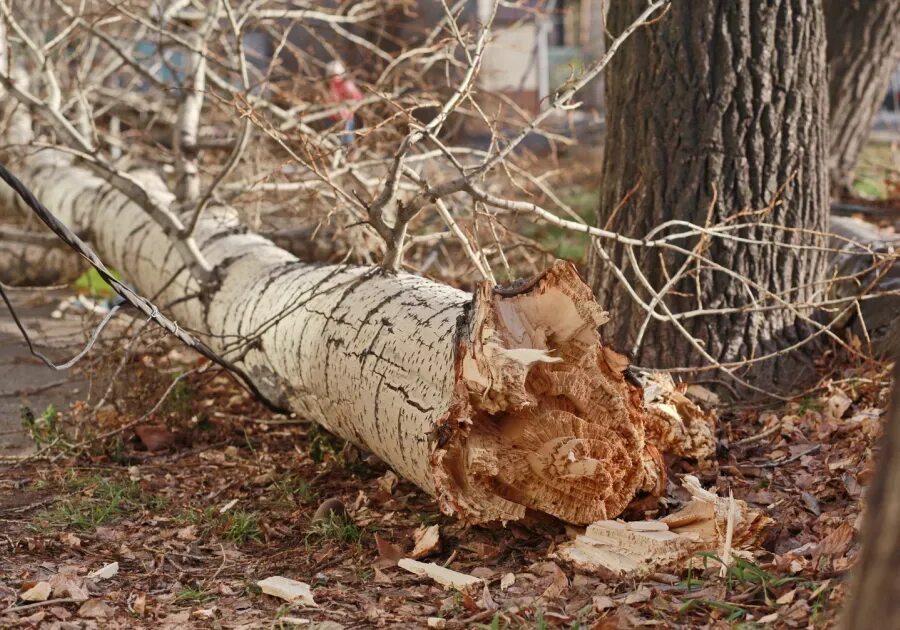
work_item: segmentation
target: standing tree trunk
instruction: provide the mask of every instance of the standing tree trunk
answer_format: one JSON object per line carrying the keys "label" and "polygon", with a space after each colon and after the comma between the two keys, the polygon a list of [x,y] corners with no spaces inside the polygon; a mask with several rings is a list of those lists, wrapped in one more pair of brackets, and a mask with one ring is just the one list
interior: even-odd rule
{"label": "standing tree trunk", "polygon": [[[747,0],[696,0],[674,2],[664,18],[635,32],[612,61],[607,78],[608,127],[597,225],[638,238],[668,219],[680,219],[702,225],[736,220],[760,222],[740,234],[765,240],[800,245],[818,244],[821,238],[809,232],[780,230],[780,226],[820,231],[826,229],[828,192],[826,175],[827,121],[824,20],[819,0],[774,0],[764,3]],[[805,338],[809,332],[797,314],[766,301],[772,310],[709,315],[681,320],[686,328],[720,362],[739,361],[778,350]],[[821,252],[738,242],[713,237],[701,251],[712,260],[747,277],[765,289],[804,303],[814,292],[825,262]],[[605,262],[594,247],[590,263],[591,282],[600,303],[613,312],[614,339],[625,348],[632,348],[646,314],[612,275],[607,264],[617,265],[645,300],[650,302],[622,248],[611,249]],[[751,301],[745,288],[728,276],[691,263],[693,276],[677,284],[666,294],[665,303],[674,313],[702,309],[745,308]],[[635,353],[639,363],[656,367],[697,366],[708,363],[673,326],[653,320]],[[793,355],[755,365],[752,377],[759,383],[787,384],[806,361]],[[663,260],[658,250],[643,250],[639,268],[658,290],[685,261],[669,256]],[[626,27],[645,3],[641,0],[623,0],[611,4],[608,21],[613,34]]]}
{"label": "standing tree trunk", "polygon": [[846,194],[852,183],[852,173],[870,129],[873,116],[878,111],[893,72],[900,57],[900,2],[893,0],[824,0],[824,6],[827,35],[827,58],[829,73],[830,123],[830,142],[829,171],[833,194],[838,195]]}
{"label": "standing tree trunk", "polygon": [[900,512],[900,495],[896,492],[900,484],[900,354],[896,354],[897,360],[894,371],[894,386],[891,407],[886,419],[885,431],[881,445],[880,459],[873,484],[866,493],[867,512],[862,533],[862,551],[856,566],[843,626],[847,630],[863,630],[869,628],[900,628]]}

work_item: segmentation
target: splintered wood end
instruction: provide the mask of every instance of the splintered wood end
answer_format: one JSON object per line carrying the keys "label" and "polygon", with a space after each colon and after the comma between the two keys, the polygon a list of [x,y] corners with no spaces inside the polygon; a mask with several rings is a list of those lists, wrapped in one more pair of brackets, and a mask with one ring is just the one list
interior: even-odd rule
{"label": "splintered wood end", "polygon": [[665,469],[659,445],[648,439],[646,427],[649,421],[642,390],[625,379],[627,358],[602,344],[597,328],[609,319],[571,264],[561,262],[528,283],[499,290],[483,285],[478,291],[460,344],[455,404],[445,421],[451,430],[443,444],[437,444],[432,457],[437,490],[443,507],[473,522],[520,519],[528,508],[547,513],[572,523],[585,524],[619,515],[638,493],[660,494],[665,487]]}

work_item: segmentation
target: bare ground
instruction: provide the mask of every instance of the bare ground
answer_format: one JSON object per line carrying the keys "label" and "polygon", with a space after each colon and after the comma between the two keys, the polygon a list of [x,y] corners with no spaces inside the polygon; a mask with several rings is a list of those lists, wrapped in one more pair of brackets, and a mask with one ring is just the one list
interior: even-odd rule
{"label": "bare ground", "polygon": [[[547,518],[490,527],[468,527],[438,512],[435,502],[411,484],[395,478],[384,465],[299,419],[273,415],[258,406],[224,374],[196,370],[176,382],[155,414],[143,417],[179,375],[203,365],[146,329],[133,355],[115,342],[82,365],[74,380],[23,399],[38,418],[29,432],[40,441],[38,458],[9,460],[0,470],[0,627],[115,628],[426,627],[468,628],[753,627],[762,624],[793,628],[833,626],[843,593],[843,581],[858,549],[859,500],[872,472],[873,452],[888,389],[885,365],[844,365],[831,354],[822,358],[823,388],[780,409],[724,410],[719,430],[719,492],[729,491],[775,519],[755,557],[739,561],[722,579],[715,557],[638,584],[578,574],[553,556],[554,547],[571,537],[564,525]],[[426,559],[487,579],[489,594],[461,595],[394,567],[390,559],[398,550],[409,553],[418,527],[439,527],[440,545]],[[2,390],[33,389],[60,375],[37,367],[15,344],[6,319],[0,320]],[[260,592],[256,581],[277,574],[310,583],[317,607],[289,604]],[[19,395],[3,398],[3,438],[19,425]],[[23,592],[43,579],[54,584],[53,601],[22,602]],[[318,505],[339,498],[349,515],[312,523]],[[107,580],[87,579],[87,573],[117,561],[118,573]],[[680,497],[673,478],[669,502],[648,517],[676,508]],[[95,409],[118,365],[123,366],[103,407]],[[43,413],[49,401],[60,411],[55,424]],[[130,337],[139,325],[118,332]]]}
{"label": "bare ground", "polygon": [[[83,393],[86,382],[75,373],[51,371],[38,359],[30,354],[19,331],[3,304],[0,308],[0,457],[24,454],[33,449],[33,445],[21,423],[21,409],[23,405],[42,412],[52,405],[62,409]],[[61,356],[65,354],[72,355],[79,349],[84,327],[79,317],[73,316],[57,319],[49,317],[60,300],[71,294],[60,291],[19,291],[10,291],[10,296],[27,331],[42,352]]]}

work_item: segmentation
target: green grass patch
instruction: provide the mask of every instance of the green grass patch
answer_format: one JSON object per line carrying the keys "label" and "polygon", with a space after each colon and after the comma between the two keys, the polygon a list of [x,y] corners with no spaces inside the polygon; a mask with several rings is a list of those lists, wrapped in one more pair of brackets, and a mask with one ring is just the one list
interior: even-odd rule
{"label": "green grass patch", "polygon": [[312,487],[309,481],[295,474],[291,474],[274,482],[270,488],[276,500],[283,503],[288,503],[292,504],[296,501],[302,504],[307,504],[311,503],[317,499],[318,494]]}
{"label": "green grass patch", "polygon": [[51,403],[40,415],[36,415],[30,407],[24,405],[20,406],[20,417],[23,427],[38,449],[55,445],[66,446],[67,442],[61,428],[60,415]]}
{"label": "green grass patch", "polygon": [[179,603],[187,603],[191,604],[204,602],[212,599],[214,595],[199,587],[186,587],[177,594],[175,601]]}
{"label": "green grass patch", "polygon": [[[800,577],[782,577],[772,574],[755,563],[739,558],[735,558],[732,565],[728,566],[725,578],[727,593],[741,593],[745,600],[748,596],[773,608],[777,597],[773,590],[801,582]],[[729,622],[737,622],[745,618],[748,612],[745,607],[731,602],[706,598],[698,598],[684,602],[678,613],[685,613],[699,609],[710,613],[716,611],[723,613]],[[703,580],[694,577],[693,568],[689,566],[686,580],[679,583],[680,587],[688,591],[699,589],[705,585]],[[704,570],[709,569],[709,561],[720,565],[725,564],[717,554],[710,552],[701,552],[696,555],[704,560]]]}
{"label": "green grass patch", "polygon": [[70,529],[80,531],[90,531],[101,525],[108,523],[125,514],[137,510],[143,510],[149,504],[160,505],[155,496],[142,499],[140,486],[135,482],[130,480],[122,481],[104,478],[97,475],[81,477],[71,473],[60,484],[71,495],[59,501],[52,507],[37,514],[34,518],[32,524],[35,529]]}
{"label": "green grass patch", "polygon": [[[558,258],[579,262],[585,259],[590,238],[585,234],[530,220],[522,229],[523,234],[539,242],[544,249]],[[597,191],[585,188],[572,188],[560,195],[560,200],[571,208],[589,225],[595,225],[598,205],[598,198]],[[570,219],[569,215],[553,208],[562,218]]]}
{"label": "green grass patch", "polygon": [[163,409],[167,412],[175,414],[184,417],[190,417],[193,413],[193,408],[192,404],[197,396],[197,392],[191,384],[182,377],[175,384],[164,403]]}
{"label": "green grass patch", "polygon": [[342,451],[344,445],[344,441],[321,428],[317,424],[312,424],[309,432],[310,444],[309,454],[311,459],[316,463],[320,463],[324,461],[328,458],[332,458]]}
{"label": "green grass patch", "polygon": [[252,540],[253,541],[259,542],[262,534],[259,524],[259,518],[257,513],[239,509],[228,512],[222,516],[223,524],[223,534],[225,538],[237,544],[243,544]]}
{"label": "green grass patch", "polygon": [[347,515],[332,513],[327,518],[316,522],[311,525],[305,539],[307,545],[313,542],[332,541],[344,544],[360,544],[363,532]]}
{"label": "green grass patch", "polygon": [[196,525],[198,536],[202,537],[218,535],[239,545],[253,541],[258,543],[262,537],[262,531],[259,524],[259,516],[256,512],[238,509],[228,511],[224,514],[220,514],[218,508],[212,507],[207,507],[201,510],[195,509],[185,510],[175,516],[175,522],[181,525]]}
{"label": "green grass patch", "polygon": [[744,618],[747,614],[747,610],[738,605],[723,601],[704,598],[690,600],[680,607],[679,613],[683,614],[697,609],[704,610],[711,612],[715,610],[725,612],[727,621],[735,622]]}
{"label": "green grass patch", "polygon": [[496,612],[489,624],[477,623],[473,625],[480,630],[504,630],[507,628],[507,624],[502,619],[499,612]]}
{"label": "green grass patch", "polygon": [[854,175],[854,180],[852,186],[853,193],[861,197],[878,200],[886,199],[890,196],[889,183],[893,173],[900,166],[897,162],[893,151],[890,145],[882,143],[868,143],[862,148]]}

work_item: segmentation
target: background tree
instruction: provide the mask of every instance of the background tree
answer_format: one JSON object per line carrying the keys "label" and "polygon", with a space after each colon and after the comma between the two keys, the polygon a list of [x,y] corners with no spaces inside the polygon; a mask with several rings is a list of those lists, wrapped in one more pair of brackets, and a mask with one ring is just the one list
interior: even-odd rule
{"label": "background tree", "polygon": [[[631,347],[641,365],[670,366],[710,364],[709,358],[727,365],[772,354],[774,359],[752,365],[756,382],[786,384],[798,376],[795,366],[807,364],[799,355],[779,352],[807,337],[808,321],[803,308],[786,308],[781,298],[803,305],[818,291],[825,258],[816,247],[827,224],[825,26],[820,2],[812,0],[766,2],[701,0],[672,3],[666,15],[628,40],[611,63],[607,84],[608,125],[597,226],[640,239],[668,220],[677,219],[703,225],[749,223],[740,233],[744,240],[700,238],[693,243],[713,264],[648,250],[630,260],[630,250],[619,245],[603,250],[596,244],[591,253],[591,281],[600,302],[613,313],[614,339],[623,347]],[[645,310],[611,270],[618,268],[646,304],[654,305],[652,287],[665,293],[657,310],[683,316],[682,328],[647,318]],[[612,33],[620,31],[641,8],[642,0],[612,2],[607,20]],[[738,272],[751,282],[739,282],[726,271]]]}
{"label": "background tree", "polygon": [[893,72],[900,58],[900,4],[894,0],[871,0],[864,2],[857,0],[824,0],[827,40],[827,57],[829,73],[830,135],[829,172],[833,194],[846,194],[852,182],[852,173],[869,132],[874,114],[878,111]]}

